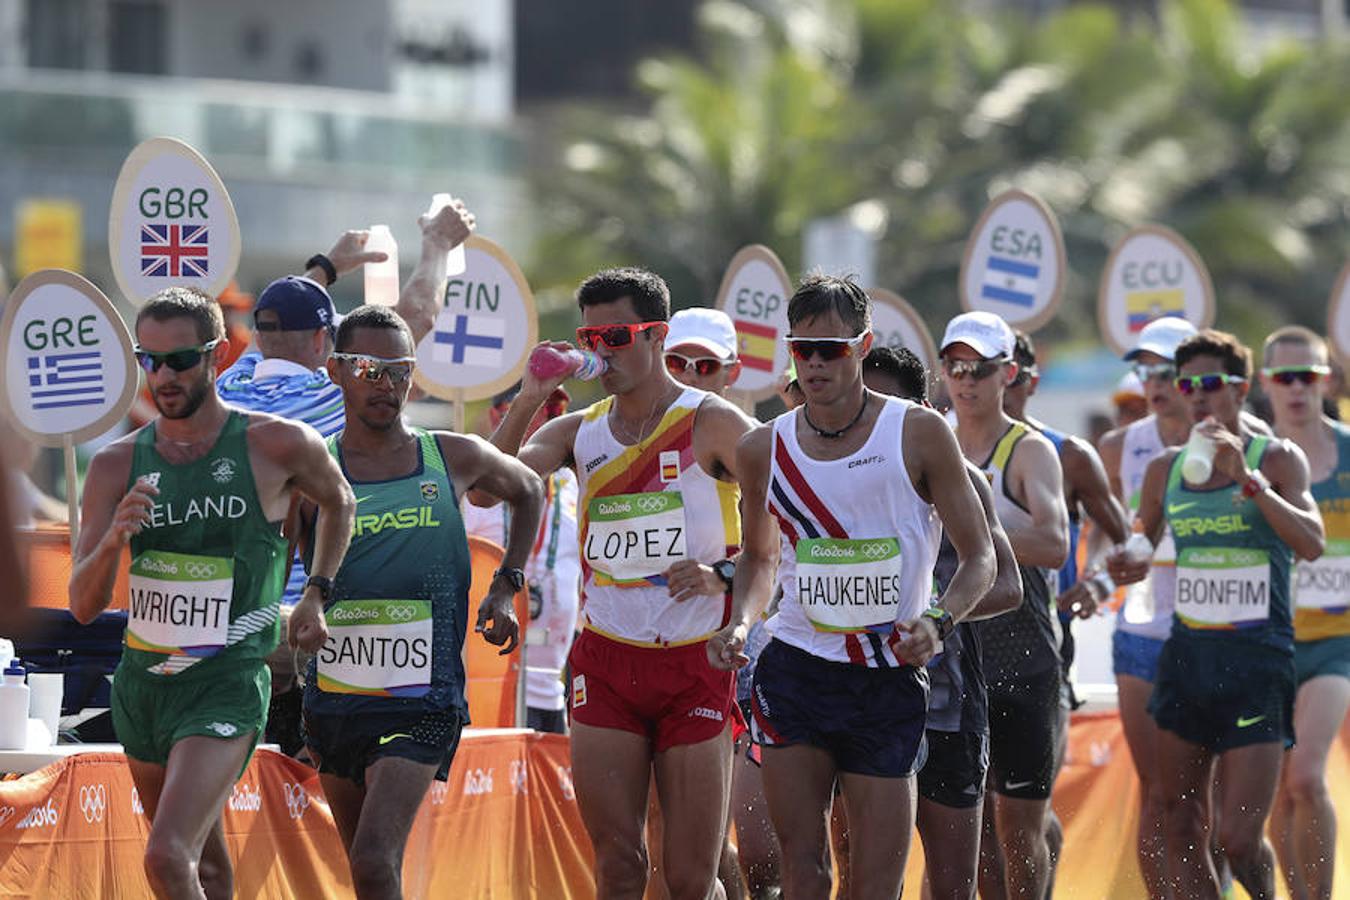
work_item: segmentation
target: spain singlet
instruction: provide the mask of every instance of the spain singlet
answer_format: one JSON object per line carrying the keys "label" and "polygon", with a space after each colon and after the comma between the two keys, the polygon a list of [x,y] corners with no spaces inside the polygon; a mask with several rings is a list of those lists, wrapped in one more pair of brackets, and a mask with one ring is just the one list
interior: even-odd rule
{"label": "spain singlet", "polygon": [[903,438],[906,415],[916,405],[902,399],[886,398],[865,444],[851,455],[835,460],[813,460],[800,446],[796,433],[798,410],[786,412],[773,421],[773,452],[766,506],[780,526],[782,549],[777,579],[782,592],[778,612],[766,625],[775,638],[825,660],[882,668],[900,666],[890,642],[897,637],[895,625],[918,616],[929,604],[940,534],[936,512],[915,491],[903,458]]}
{"label": "spain singlet", "polygon": [[[1197,490],[1186,486],[1180,473],[1187,453],[1184,447],[1171,464],[1164,501],[1167,521],[1173,535],[1177,553],[1173,639],[1233,638],[1250,641],[1293,653],[1293,632],[1290,601],[1291,551],[1272,529],[1253,499],[1242,497],[1239,486],[1230,485],[1210,490]],[[1250,438],[1246,452],[1247,467],[1257,471],[1270,439],[1260,435]]]}
{"label": "spain singlet", "polygon": [[[462,649],[466,632],[471,571],[467,542],[455,492],[435,435],[417,428],[418,464],[409,475],[382,481],[357,481],[341,466],[356,496],[356,511],[350,543],[324,611],[330,637],[309,664],[305,698],[306,710],[318,714],[408,709],[466,711]],[[342,464],[339,434],[328,439],[329,452]]]}
{"label": "spain singlet", "polygon": [[[983,655],[984,672],[990,689],[1007,689],[1010,685],[1046,671],[1060,669],[1058,624],[1051,610],[1055,573],[1047,569],[1019,565],[1023,586],[1024,601],[1018,608],[995,617],[975,623]],[[1010,495],[1006,471],[1018,443],[1032,430],[1025,423],[1014,422],[996,444],[989,458],[979,466],[989,478],[999,519],[1011,530],[1032,525],[1031,514]]]}
{"label": "spain singlet", "polygon": [[697,462],[694,452],[694,425],[698,409],[709,394],[688,387],[670,406],[653,432],[635,446],[621,444],[611,430],[609,416],[614,397],[607,397],[585,410],[575,438],[573,454],[579,483],[578,525],[583,576],[582,610],[586,627],[607,638],[644,646],[669,646],[703,641],[730,620],[730,595],[696,596],[677,603],[670,595],[664,573],[675,563],[688,558],[708,565],[735,554],[740,542],[739,486],[711,477]]}
{"label": "spain singlet", "polygon": [[147,426],[136,436],[128,489],[144,476],[159,488],[147,525],[129,541],[131,554],[129,612],[122,664],[153,674],[207,679],[224,667],[259,664],[278,642],[279,599],[285,582],[288,545],[277,524],[267,521],[259,500],[249,458],[246,435],[248,414],[231,411],[214,445],[198,461],[172,466],[155,449],[156,423]]}
{"label": "spain singlet", "polygon": [[1326,546],[1324,554],[1316,561],[1299,560],[1294,567],[1295,636],[1300,642],[1350,636],[1350,429],[1338,422],[1332,424],[1337,444],[1337,462],[1330,476],[1312,485],[1311,491],[1320,511],[1325,528]]}
{"label": "spain singlet", "polygon": [[[1155,549],[1149,574],[1143,580],[1125,588],[1125,599],[1117,614],[1116,627],[1119,631],[1164,641],[1171,632],[1175,578],[1176,551],[1170,529],[1165,528],[1162,538]],[[1119,475],[1126,497],[1127,508],[1133,517],[1139,509],[1142,486],[1148,465],[1166,449],[1157,426],[1156,416],[1151,415],[1127,426],[1122,443]]]}

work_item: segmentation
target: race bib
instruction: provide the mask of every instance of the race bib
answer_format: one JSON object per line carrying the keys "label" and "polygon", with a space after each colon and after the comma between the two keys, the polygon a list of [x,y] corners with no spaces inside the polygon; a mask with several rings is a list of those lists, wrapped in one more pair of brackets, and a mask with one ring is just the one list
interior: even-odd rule
{"label": "race bib", "polygon": [[1270,608],[1270,574],[1269,559],[1267,551],[1238,548],[1187,548],[1179,554],[1176,572],[1175,611],[1184,623],[1193,628],[1228,628],[1258,624],[1269,619]]}
{"label": "race bib", "polygon": [[230,558],[202,556],[149,549],[137,556],[130,567],[127,636],[127,646],[133,649],[169,655],[207,657],[216,654],[227,644],[235,562]]}
{"label": "race bib", "polygon": [[1294,571],[1294,594],[1297,607],[1303,609],[1316,609],[1332,613],[1345,613],[1350,605],[1350,540],[1327,539],[1325,554],[1315,561],[1298,561]]}
{"label": "race bib", "polygon": [[889,628],[894,622],[901,603],[901,579],[902,563],[899,542],[894,538],[856,539],[817,538],[798,540],[795,553],[798,602],[817,632],[856,633],[878,627]]}
{"label": "race bib", "polygon": [[427,693],[431,685],[433,626],[431,601],[368,599],[338,601],[324,612],[330,635],[316,657],[319,690],[334,693],[397,697],[418,697]]}
{"label": "race bib", "polygon": [[664,572],[673,564],[686,558],[686,526],[682,494],[676,491],[618,495],[593,498],[588,505],[588,524],[583,546],[584,558],[592,568],[619,583],[640,581]]}

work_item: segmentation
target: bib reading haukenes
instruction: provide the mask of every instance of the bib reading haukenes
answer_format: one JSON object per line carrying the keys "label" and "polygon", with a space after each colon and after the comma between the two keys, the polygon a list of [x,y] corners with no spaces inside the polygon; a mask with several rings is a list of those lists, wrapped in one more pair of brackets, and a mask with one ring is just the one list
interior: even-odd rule
{"label": "bib reading haukenes", "polygon": [[268,522],[262,511],[248,457],[245,413],[231,412],[213,447],[199,459],[186,465],[171,465],[155,450],[155,423],[147,427],[136,437],[128,489],[144,476],[160,489],[146,527],[131,539],[130,590],[123,662],[154,674],[173,675],[190,670],[194,677],[243,660],[259,661],[277,645],[278,602],[285,581],[287,544],[277,524]]}

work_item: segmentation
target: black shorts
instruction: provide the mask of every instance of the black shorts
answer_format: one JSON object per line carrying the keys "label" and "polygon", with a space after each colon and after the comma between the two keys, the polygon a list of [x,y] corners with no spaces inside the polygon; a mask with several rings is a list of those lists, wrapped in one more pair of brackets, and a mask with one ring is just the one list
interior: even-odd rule
{"label": "black shorts", "polygon": [[989,691],[990,755],[990,785],[995,792],[1016,799],[1044,800],[1050,797],[1055,774],[1057,750],[1062,719],[1060,675],[1058,669],[1051,669],[1017,682],[1005,682]]}
{"label": "black shorts", "polygon": [[926,759],[918,774],[918,789],[922,798],[947,807],[962,809],[972,808],[979,804],[984,795],[986,776],[989,764],[989,738],[987,732],[946,732],[929,729],[926,733],[928,750]]}
{"label": "black shorts", "polygon": [[464,721],[456,710],[434,711],[413,709],[404,711],[369,711],[319,714],[306,710],[304,714],[305,743],[319,760],[319,773],[334,775],[364,786],[366,769],[379,759],[387,757],[403,758],[422,764],[437,765],[436,780],[446,781],[452,759],[459,743]]}
{"label": "black shorts", "polygon": [[1294,655],[1258,644],[1217,639],[1171,638],[1165,643],[1159,658],[1158,671],[1148,708],[1159,727],[1216,753],[1252,744],[1282,742],[1287,748],[1294,744],[1293,708],[1297,685]]}
{"label": "black shorts", "polygon": [[765,748],[803,743],[829,751],[839,771],[879,777],[907,777],[923,764],[928,683],[926,670],[912,667],[874,668],[826,660],[775,639],[762,652],[755,672],[752,700],[754,716],[752,730],[756,741]]}

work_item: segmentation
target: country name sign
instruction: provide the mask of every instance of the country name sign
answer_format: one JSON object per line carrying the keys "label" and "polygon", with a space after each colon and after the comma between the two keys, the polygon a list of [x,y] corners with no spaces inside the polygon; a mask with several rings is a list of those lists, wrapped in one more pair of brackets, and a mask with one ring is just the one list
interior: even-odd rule
{"label": "country name sign", "polygon": [[1011,190],[997,196],[984,211],[972,231],[966,246],[960,273],[959,291],[963,308],[968,311],[981,310],[998,315],[1011,325],[1029,332],[1041,327],[1054,316],[1062,297],[1066,268],[1064,243],[1058,222],[1048,206],[1036,196],[1021,190]]}

